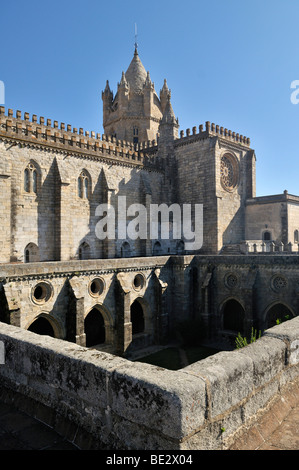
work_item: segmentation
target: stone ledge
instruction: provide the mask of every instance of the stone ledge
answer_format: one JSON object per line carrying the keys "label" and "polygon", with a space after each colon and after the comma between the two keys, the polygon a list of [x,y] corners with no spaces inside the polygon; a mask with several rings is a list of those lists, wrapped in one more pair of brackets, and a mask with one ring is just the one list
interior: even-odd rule
{"label": "stone ledge", "polygon": [[[108,445],[112,448],[135,449],[225,449],[230,439],[254,422],[280,394],[281,390],[299,377],[297,353],[293,346],[299,341],[299,317],[266,331],[263,338],[241,350],[229,352],[222,352],[177,371],[170,371],[147,364],[130,361],[107,353],[90,350],[72,343],[35,334],[0,322],[0,339],[5,345],[5,364],[0,366],[0,374],[2,386],[36,404],[36,409],[43,410],[39,415],[49,416],[53,423],[60,423],[63,429],[65,420],[88,435],[103,448]],[[282,406],[276,410],[283,412]]]}

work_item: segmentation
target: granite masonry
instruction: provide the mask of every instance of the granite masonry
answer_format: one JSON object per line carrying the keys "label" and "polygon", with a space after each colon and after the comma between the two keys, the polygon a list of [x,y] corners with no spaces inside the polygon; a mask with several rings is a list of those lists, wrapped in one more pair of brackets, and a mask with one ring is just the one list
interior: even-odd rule
{"label": "granite masonry", "polygon": [[[248,403],[255,403],[254,409],[263,408],[283,384],[298,374],[296,366],[284,361],[290,346],[275,324],[290,319],[296,331],[299,308],[299,270],[298,265],[299,197],[287,193],[258,197],[256,193],[256,155],[247,136],[210,122],[179,132],[179,122],[171,105],[171,92],[165,79],[159,95],[136,50],[127,72],[122,72],[115,96],[107,82],[102,94],[104,134],[77,129],[68,124],[0,107],[0,335],[6,345],[7,361],[0,371],[4,387],[29,398],[67,414],[84,430],[89,417],[85,407],[91,405],[97,422],[92,423],[91,434],[101,432],[102,444],[138,448],[199,448],[219,447],[219,416],[230,417],[236,412],[234,431],[245,422],[239,419]],[[279,337],[269,333],[246,353],[226,352],[177,372],[134,365],[127,361],[138,351],[167,344],[176,337],[177,326],[184,321],[197,326],[200,319],[206,341],[231,349],[238,333],[249,335],[253,328],[259,331],[279,331]],[[195,205],[202,207],[202,244],[191,251],[185,231],[177,235],[173,208],[191,207],[190,227],[194,231],[196,222]],[[128,207],[144,207],[148,222],[150,207],[159,207],[156,236],[130,236],[129,226],[141,227]],[[231,389],[225,411],[215,370],[220,367]],[[99,237],[99,225],[108,227],[112,219],[111,207],[119,224],[114,226],[115,237]],[[272,347],[277,360],[271,372],[259,363]],[[161,213],[165,206],[169,211],[169,237],[163,236]],[[65,377],[66,363],[77,377],[71,388]],[[87,369],[91,375],[90,390],[77,379],[84,376]],[[148,438],[140,430],[140,422],[146,417],[157,422],[147,422]],[[62,390],[69,394],[65,404],[56,402]],[[257,404],[255,390],[265,392],[261,405]],[[151,397],[152,417],[147,413],[146,397]],[[93,394],[97,389],[102,394],[95,405]],[[229,381],[236,372],[242,383]],[[145,401],[136,407],[134,403],[142,395]],[[208,445],[203,438],[206,432],[212,439]],[[101,218],[106,210],[106,226]]]}

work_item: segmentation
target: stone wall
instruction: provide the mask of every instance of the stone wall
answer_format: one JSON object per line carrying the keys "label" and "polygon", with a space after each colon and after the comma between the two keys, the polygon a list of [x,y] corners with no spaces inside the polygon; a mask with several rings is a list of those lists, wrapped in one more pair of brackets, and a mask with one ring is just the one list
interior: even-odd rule
{"label": "stone wall", "polygon": [[170,371],[150,365],[130,362],[121,358],[48,337],[42,337],[10,325],[0,323],[0,341],[4,342],[5,356],[4,364],[0,364],[1,390],[2,399],[14,400],[21,408],[65,435],[82,449],[94,448],[103,449],[194,450],[212,450],[229,448],[238,434],[252,424],[257,418],[283,392],[284,387],[298,378],[299,319],[297,318],[267,331],[261,339],[241,350],[220,353],[178,371]]}
{"label": "stone wall", "polygon": [[[136,299],[142,307],[145,322],[144,337],[139,346],[164,343],[174,336],[177,324],[187,320],[191,322],[201,317],[206,325],[208,339],[215,341],[233,341],[238,332],[248,335],[253,327],[261,332],[275,324],[276,319],[282,320],[287,315],[294,317],[299,315],[299,287],[298,254],[281,254],[266,253],[257,255],[171,256],[99,260],[75,260],[67,262],[12,264],[0,266],[0,320],[26,329],[41,316],[51,324],[56,338],[65,339],[85,346],[84,320],[95,307],[104,318],[107,336],[103,348],[109,347],[109,352],[120,354],[130,353],[133,347],[130,314],[131,307]],[[46,289],[46,295],[37,299],[33,292],[39,286]],[[101,283],[101,289],[92,292],[91,286],[94,281]],[[140,276],[142,284],[135,286],[135,276]]]}
{"label": "stone wall", "polygon": [[[255,163],[249,140],[233,138],[231,131],[225,133],[217,131],[215,125],[207,122],[205,132],[201,125],[198,134],[193,127],[193,135],[188,132],[185,138],[181,133],[181,139],[174,141],[174,147],[177,164],[178,197],[181,204],[187,203],[192,204],[203,204],[203,235],[204,241],[201,253],[218,253],[224,245],[239,242],[244,239],[245,231],[245,200],[254,193]],[[223,169],[222,159],[229,155],[229,167]],[[227,180],[228,184],[224,184],[225,176]],[[224,176],[223,171],[228,173]]]}
{"label": "stone wall", "polygon": [[[118,217],[118,196],[126,196],[127,208],[133,203],[139,203],[147,205],[161,202],[164,177],[163,171],[150,163],[151,157],[146,157],[141,151],[135,152],[132,143],[96,134],[87,132],[83,135],[83,129],[74,129],[61,123],[59,130],[57,121],[47,120],[47,126],[42,116],[37,124],[37,117],[33,115],[31,123],[28,113],[24,113],[24,120],[18,110],[13,117],[13,111],[9,109],[8,116],[4,116],[4,108],[0,106],[0,180],[2,204],[1,219],[1,238],[0,263],[12,262],[66,260],[82,258],[112,258],[121,256],[121,246],[125,239],[115,239],[108,243],[99,239],[96,235],[95,229],[100,217],[94,214],[98,205],[104,203],[112,204]],[[131,244],[131,255],[145,256],[152,253],[152,246],[133,240]],[[80,177],[82,182],[82,198],[79,194],[78,186]],[[26,259],[26,247],[32,248],[28,250],[29,255]],[[88,185],[85,192],[85,180]]]}

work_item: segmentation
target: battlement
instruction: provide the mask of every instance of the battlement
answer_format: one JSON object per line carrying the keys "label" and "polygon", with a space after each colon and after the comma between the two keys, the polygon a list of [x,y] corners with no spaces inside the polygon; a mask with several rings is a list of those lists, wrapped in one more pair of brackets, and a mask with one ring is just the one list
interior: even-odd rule
{"label": "battlement", "polygon": [[234,142],[250,147],[250,138],[247,137],[223,127],[207,121],[205,125],[199,125],[198,132],[196,126],[192,127],[192,133],[189,127],[186,131],[186,135],[183,129],[180,133],[180,137],[177,142],[179,141],[183,143],[191,139],[203,139],[207,138],[211,136],[218,136],[228,140]]}
{"label": "battlement", "polygon": [[0,108],[0,136],[4,137],[8,137],[30,143],[34,143],[57,148],[72,154],[77,152],[103,156],[141,165],[145,164],[145,159],[148,164],[155,163],[149,158],[145,158],[147,153],[157,145],[156,141],[148,141],[137,146],[130,142],[123,140],[119,140],[114,137],[94,132],[85,131],[81,128],[72,127],[70,124],[60,123],[56,120],[46,119],[42,116],[38,118],[34,113],[30,121],[29,112],[24,112],[23,117],[21,111],[18,110],[14,113],[13,109],[8,109],[5,115],[5,109],[2,105]]}

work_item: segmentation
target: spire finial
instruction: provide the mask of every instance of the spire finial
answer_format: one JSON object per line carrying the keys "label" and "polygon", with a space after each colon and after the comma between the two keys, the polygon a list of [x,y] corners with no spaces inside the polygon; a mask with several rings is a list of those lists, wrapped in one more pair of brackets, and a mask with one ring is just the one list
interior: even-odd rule
{"label": "spire finial", "polygon": [[137,41],[137,25],[135,22],[135,53],[137,53],[138,44]]}

